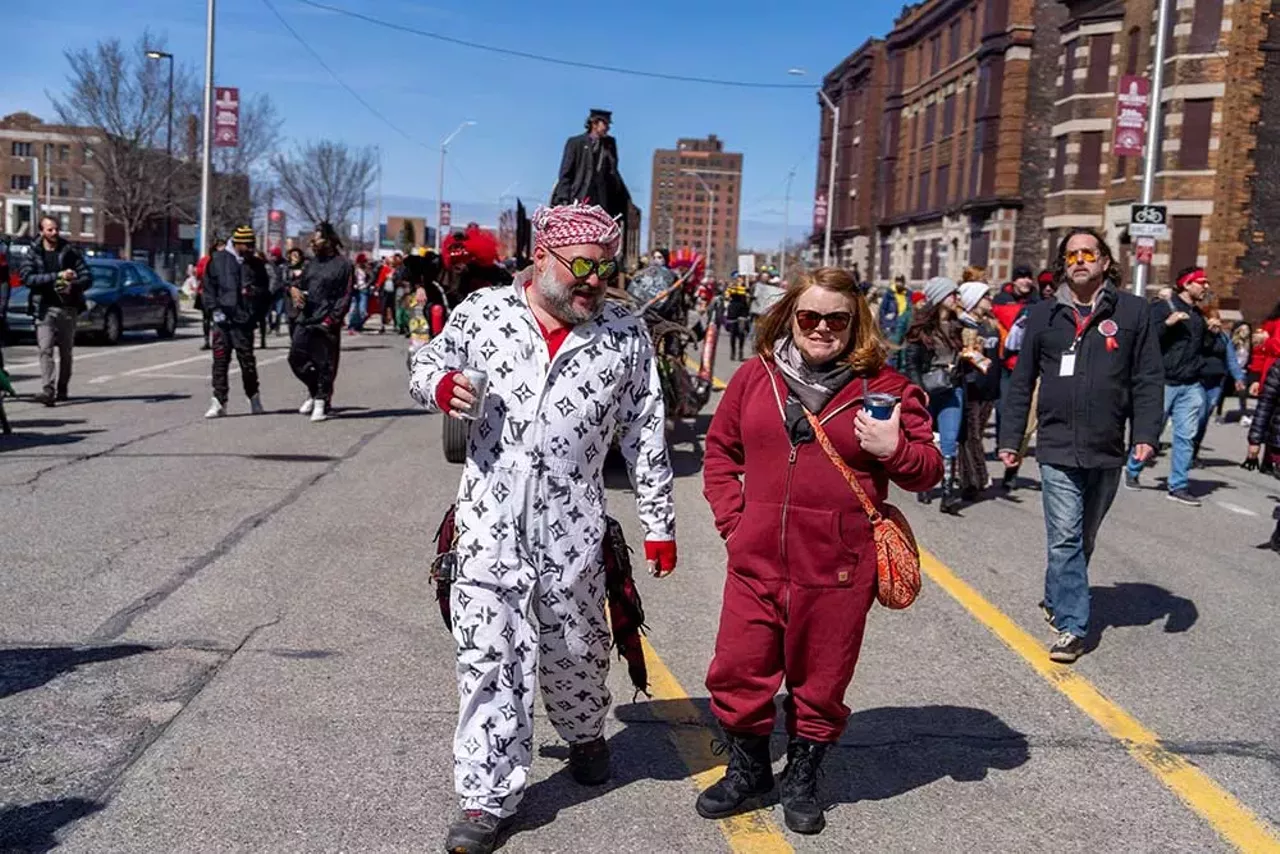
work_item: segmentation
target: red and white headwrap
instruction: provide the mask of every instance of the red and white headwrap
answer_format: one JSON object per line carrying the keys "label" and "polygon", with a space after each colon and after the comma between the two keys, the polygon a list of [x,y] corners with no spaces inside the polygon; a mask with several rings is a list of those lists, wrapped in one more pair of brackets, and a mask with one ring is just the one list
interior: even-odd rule
{"label": "red and white headwrap", "polygon": [[621,241],[621,229],[617,221],[599,206],[574,203],[555,207],[539,207],[531,220],[536,233],[536,246],[553,249],[566,246],[592,244],[603,245],[611,256],[617,254]]}
{"label": "red and white headwrap", "polygon": [[1198,267],[1189,271],[1177,279],[1176,286],[1178,290],[1184,289],[1191,283],[1207,281],[1206,273],[1204,269]]}

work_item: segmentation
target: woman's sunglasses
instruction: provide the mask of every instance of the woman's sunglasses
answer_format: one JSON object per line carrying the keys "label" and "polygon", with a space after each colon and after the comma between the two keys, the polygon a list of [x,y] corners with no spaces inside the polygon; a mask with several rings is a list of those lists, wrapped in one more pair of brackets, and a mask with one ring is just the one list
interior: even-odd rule
{"label": "woman's sunglasses", "polygon": [[834,333],[842,332],[850,325],[852,318],[852,313],[847,311],[836,312],[825,314],[809,310],[797,310],[794,315],[798,327],[803,331],[807,332],[816,329],[820,323],[825,322],[828,330]]}
{"label": "woman's sunglasses", "polygon": [[567,268],[576,280],[585,280],[594,273],[601,280],[610,280],[617,274],[618,266],[616,259],[610,258],[597,261],[579,256],[568,260],[549,248],[549,253]]}

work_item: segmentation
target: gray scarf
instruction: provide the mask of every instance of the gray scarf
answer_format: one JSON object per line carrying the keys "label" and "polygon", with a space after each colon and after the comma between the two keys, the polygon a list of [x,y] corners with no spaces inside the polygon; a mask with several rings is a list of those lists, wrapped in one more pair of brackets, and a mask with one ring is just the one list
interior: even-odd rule
{"label": "gray scarf", "polygon": [[775,341],[774,358],[788,388],[810,413],[819,414],[830,399],[854,378],[854,371],[848,363],[838,360],[814,367],[808,365],[790,337],[786,336]]}

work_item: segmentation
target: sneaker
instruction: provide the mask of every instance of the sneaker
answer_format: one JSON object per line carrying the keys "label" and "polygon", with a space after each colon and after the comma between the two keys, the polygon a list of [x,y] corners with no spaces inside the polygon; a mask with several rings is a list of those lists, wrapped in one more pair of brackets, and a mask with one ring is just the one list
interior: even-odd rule
{"label": "sneaker", "polygon": [[62,388],[57,390],[56,397],[56,401],[61,402],[65,402],[69,400],[68,389]]}
{"label": "sneaker", "polygon": [[2,369],[0,369],[0,392],[12,396],[16,396],[16,391],[12,385],[9,375]]}
{"label": "sneaker", "polygon": [[1126,489],[1133,491],[1141,490],[1139,475],[1132,475],[1127,470],[1124,474],[1123,484]]}
{"label": "sneaker", "polygon": [[265,411],[259,395],[254,395],[250,400],[250,404],[251,414],[256,415],[263,414]]}
{"label": "sneaker", "polygon": [[42,392],[33,398],[33,402],[39,403],[46,407],[55,407],[55,396],[47,392]]}
{"label": "sneaker", "polygon": [[1041,600],[1038,604],[1038,606],[1041,610],[1045,621],[1048,625],[1050,629],[1056,633],[1058,631],[1054,626],[1054,613],[1044,600]]}
{"label": "sneaker", "polygon": [[226,405],[215,398],[211,402],[210,408],[206,412],[204,416],[206,419],[210,419],[222,417],[226,415]]}
{"label": "sneaker", "polygon": [[582,785],[600,785],[606,783],[611,776],[609,748],[603,736],[590,741],[569,745],[569,766],[571,775],[575,781]]}
{"label": "sneaker", "polygon": [[512,817],[502,818],[482,810],[463,810],[449,828],[445,843],[445,851],[449,854],[491,854],[496,848],[502,835],[511,824]]}
{"label": "sneaker", "polygon": [[311,410],[310,421],[314,423],[326,421],[328,419],[324,400],[315,400]]}
{"label": "sneaker", "polygon": [[312,413],[315,402],[313,398],[307,398],[298,410],[299,414],[308,415]]}
{"label": "sneaker", "polygon": [[1202,502],[1193,496],[1185,487],[1181,489],[1168,491],[1167,497],[1169,500],[1177,502],[1189,507],[1200,507]]}
{"label": "sneaker", "polygon": [[1251,416],[1245,415],[1241,417],[1239,422],[1242,427],[1247,427],[1251,426],[1252,422]]}
{"label": "sneaker", "polygon": [[1063,631],[1049,649],[1049,656],[1052,661],[1063,663],[1074,663],[1084,651],[1084,644],[1083,639],[1069,632]]}

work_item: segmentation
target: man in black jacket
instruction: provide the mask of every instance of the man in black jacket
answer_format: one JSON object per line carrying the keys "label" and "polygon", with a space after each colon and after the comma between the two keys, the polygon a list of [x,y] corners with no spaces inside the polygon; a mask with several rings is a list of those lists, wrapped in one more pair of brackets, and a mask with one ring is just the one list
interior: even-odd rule
{"label": "man in black jacket", "polygon": [[1159,436],[1163,394],[1160,352],[1145,300],[1119,291],[1119,270],[1104,239],[1092,229],[1073,228],[1061,244],[1055,273],[1061,284],[1055,300],[1037,303],[1028,315],[1025,339],[1011,381],[1000,428],[1000,457],[1007,467],[1016,467],[1033,391],[1040,382],[1036,458],[1041,471],[1044,512],[1048,539],[1045,596],[1041,606],[1059,636],[1049,651],[1052,661],[1074,662],[1083,651],[1089,616],[1088,566],[1100,526],[1117,492],[1128,446],[1125,422],[1130,422],[1134,457],[1149,460]]}
{"label": "man in black jacket", "polygon": [[331,223],[321,221],[311,239],[312,259],[304,266],[302,287],[305,299],[291,345],[289,363],[296,376],[306,384],[308,395],[298,412],[310,415],[313,423],[327,420],[339,362],[342,323],[350,304],[353,269],[351,262],[341,254],[342,243]]}
{"label": "man in black jacket", "polygon": [[235,230],[231,243],[227,248],[213,253],[206,268],[206,277],[203,295],[205,309],[210,313],[212,323],[211,342],[213,353],[212,383],[214,396],[205,418],[224,417],[229,394],[229,368],[231,352],[235,352],[240,367],[245,394],[249,398],[252,415],[264,412],[259,393],[259,382],[253,345],[257,309],[261,306],[263,295],[269,291],[269,280],[265,265],[254,253],[255,235],[250,227],[244,226]]}
{"label": "man in black jacket", "polygon": [[[78,312],[85,308],[84,293],[92,283],[92,275],[80,252],[68,244],[59,234],[59,223],[54,217],[45,216],[40,219],[41,239],[34,243],[24,257],[20,269],[22,283],[29,289],[35,318],[43,391],[34,399],[48,407],[67,399],[69,382],[72,371],[72,353]],[[55,379],[54,348],[58,350],[58,365]]]}
{"label": "man in black jacket", "polygon": [[610,110],[591,109],[585,123],[586,133],[571,137],[565,143],[558,179],[551,198],[551,206],[557,206],[580,202],[587,202],[598,205],[622,223],[625,238],[629,224],[626,220],[630,201],[629,191],[619,172],[619,160],[616,139],[609,134],[612,122]]}
{"label": "man in black jacket", "polygon": [[[1164,373],[1163,421],[1172,421],[1173,443],[1170,474],[1167,482],[1168,498],[1188,506],[1200,506],[1200,502],[1188,491],[1189,473],[1193,458],[1199,422],[1207,404],[1206,393],[1201,381],[1207,322],[1197,305],[1209,292],[1203,269],[1191,268],[1181,272],[1170,297],[1154,304],[1151,310],[1152,331],[1158,337]],[[1144,463],[1131,457],[1126,467],[1125,486],[1130,489],[1140,489],[1139,476]]]}

